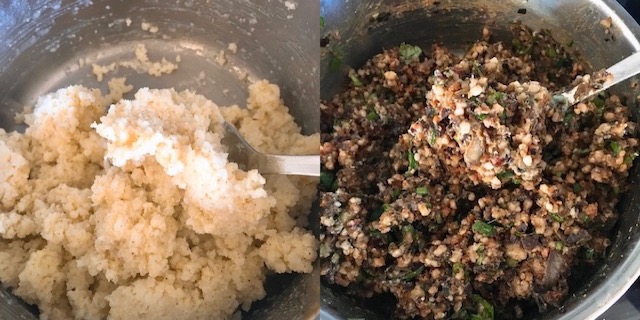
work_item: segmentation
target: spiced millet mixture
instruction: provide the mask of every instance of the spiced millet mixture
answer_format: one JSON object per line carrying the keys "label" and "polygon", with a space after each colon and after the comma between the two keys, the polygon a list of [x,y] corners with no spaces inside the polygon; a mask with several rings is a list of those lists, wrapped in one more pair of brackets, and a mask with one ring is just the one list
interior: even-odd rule
{"label": "spiced millet mixture", "polygon": [[575,287],[569,280],[581,268],[596,268],[610,244],[609,234],[617,218],[616,206],[637,151],[636,124],[629,119],[629,111],[618,96],[601,95],[572,106],[557,104],[553,96],[586,72],[569,47],[553,40],[547,31],[532,31],[521,25],[513,25],[514,39],[510,42],[490,42],[488,31],[460,57],[439,44],[429,50],[406,44],[383,51],[349,74],[351,83],[347,90],[322,103],[322,184],[320,194],[321,220],[321,272],[326,282],[346,287],[349,292],[365,297],[387,292],[397,298],[396,318],[447,319],[521,319],[530,308],[542,310],[559,306]]}

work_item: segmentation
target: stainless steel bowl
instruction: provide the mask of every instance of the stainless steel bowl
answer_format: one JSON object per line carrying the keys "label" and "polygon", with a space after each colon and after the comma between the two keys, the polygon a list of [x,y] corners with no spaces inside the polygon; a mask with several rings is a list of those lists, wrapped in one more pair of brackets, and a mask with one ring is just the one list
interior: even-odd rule
{"label": "stainless steel bowl", "polygon": [[[590,64],[593,69],[605,68],[640,49],[640,27],[615,0],[543,0],[533,1],[511,0],[440,1],[410,0],[393,0],[349,1],[321,0],[321,13],[324,23],[323,35],[334,34],[321,59],[321,97],[326,100],[336,93],[345,85],[348,66],[359,67],[370,57],[386,48],[390,48],[404,42],[430,47],[433,42],[443,43],[447,47],[463,51],[469,43],[479,40],[483,26],[489,26],[497,40],[509,38],[508,24],[516,19],[535,29],[545,28],[551,30],[555,38],[563,43],[573,42],[573,46],[582,53],[582,58]],[[572,294],[560,309],[537,315],[538,319],[595,319],[625,293],[640,273],[640,188],[634,188],[640,180],[640,172],[637,162],[630,176],[631,191],[625,195],[619,206],[620,218],[615,228],[612,245],[604,263],[587,282],[570,284]],[[338,289],[322,284],[321,289],[321,318],[327,319],[364,318],[369,319],[387,319],[391,314],[375,314],[369,304],[348,297]],[[626,98],[635,119],[639,119],[638,99],[639,89],[629,81],[611,90]],[[599,21],[610,16],[613,22],[613,40],[605,34]],[[341,70],[336,70],[335,56],[341,60]],[[526,14],[519,14],[517,9],[526,9]],[[373,302],[384,305],[384,301]]]}
{"label": "stainless steel bowl", "polygon": [[[20,129],[13,120],[15,114],[42,94],[73,84],[81,84],[107,91],[106,82],[98,82],[91,74],[91,63],[106,64],[123,59],[130,59],[136,43],[145,43],[151,59],[182,57],[178,70],[172,74],[158,78],[124,69],[115,72],[109,76],[126,76],[133,87],[192,89],[221,105],[245,105],[248,83],[258,79],[266,79],[281,86],[282,98],[305,133],[319,132],[319,53],[318,2],[314,1],[182,0],[171,1],[145,0],[132,1],[118,0],[24,0],[20,1],[0,1],[0,90],[0,127],[9,130]],[[318,271],[304,275],[281,275],[269,277],[266,284],[267,298],[256,303],[246,317],[254,319],[307,319],[315,316],[319,309]],[[34,319],[33,311],[0,287],[0,319]],[[226,50],[230,42],[238,46],[237,54],[226,53],[227,64],[219,65],[216,60],[221,50]],[[158,32],[152,33],[140,28],[143,21],[158,26]]]}

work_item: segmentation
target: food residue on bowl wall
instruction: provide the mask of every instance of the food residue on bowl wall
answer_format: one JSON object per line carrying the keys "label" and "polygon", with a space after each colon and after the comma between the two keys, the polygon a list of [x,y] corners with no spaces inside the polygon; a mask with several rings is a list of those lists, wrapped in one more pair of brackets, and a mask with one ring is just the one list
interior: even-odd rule
{"label": "food residue on bowl wall", "polygon": [[[119,67],[128,68],[140,73],[146,73],[150,75],[158,77],[172,73],[179,68],[177,64],[181,61],[181,57],[178,54],[175,59],[177,63],[170,62],[164,57],[159,61],[151,61],[149,58],[147,49],[144,44],[137,44],[135,50],[135,59],[119,61],[108,64],[109,65],[92,64],[92,72],[100,83],[103,80],[105,75],[115,70]],[[82,62],[82,65],[87,62]]]}
{"label": "food residue on bowl wall", "polygon": [[159,28],[154,24],[147,22],[142,22],[141,24],[141,28],[142,30],[147,31],[151,33],[157,33],[159,30]]}

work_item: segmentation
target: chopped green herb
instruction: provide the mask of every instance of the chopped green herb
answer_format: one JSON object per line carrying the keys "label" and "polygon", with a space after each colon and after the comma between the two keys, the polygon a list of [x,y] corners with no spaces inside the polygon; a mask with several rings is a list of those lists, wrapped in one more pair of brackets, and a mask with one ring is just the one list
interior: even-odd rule
{"label": "chopped green herb", "polygon": [[454,263],[452,267],[452,271],[453,275],[454,275],[462,271],[463,272],[465,271],[463,263],[457,262],[455,263]]}
{"label": "chopped green herb", "polygon": [[354,72],[350,72],[349,75],[351,82],[354,87],[359,87],[363,86],[362,82],[361,81],[358,77],[356,73]]}
{"label": "chopped green herb", "polygon": [[596,113],[599,119],[603,115],[605,106],[605,97],[600,95],[597,96],[597,97],[592,100],[592,102],[596,107]]}
{"label": "chopped green herb", "polygon": [[325,22],[323,17],[321,15],[320,18],[320,28],[323,29],[325,25]]}
{"label": "chopped green herb", "polygon": [[556,67],[557,66],[561,68],[572,68],[573,64],[573,60],[572,59],[567,57],[561,56],[561,57],[557,59]]}
{"label": "chopped green herb", "polygon": [[599,96],[595,98],[592,101],[597,108],[600,109],[604,108],[605,104],[605,102],[603,98]]}
{"label": "chopped green herb", "polygon": [[330,71],[335,72],[339,70],[340,70],[343,61],[342,60],[343,56],[342,51],[338,48],[334,48],[331,50],[329,50],[330,56],[329,67]]}
{"label": "chopped green herb", "polygon": [[566,111],[563,118],[563,124],[566,126],[570,125],[571,122],[574,117],[575,114],[572,108],[570,108],[566,110]]}
{"label": "chopped green herb", "polygon": [[585,251],[585,255],[586,259],[590,260],[594,258],[595,256],[595,250],[592,248],[587,248]]}
{"label": "chopped green herb", "polygon": [[516,50],[516,53],[521,55],[530,53],[532,51],[533,47],[533,45],[525,43],[523,43],[519,40],[518,39],[514,39],[513,41],[512,39],[512,44],[513,44]]}
{"label": "chopped green herb", "polygon": [[556,241],[555,244],[555,249],[558,251],[562,251],[563,247],[564,249],[564,244],[560,241]]}
{"label": "chopped green herb", "polygon": [[321,243],[319,247],[319,256],[323,258],[329,257],[332,251],[328,245],[324,243]]}
{"label": "chopped green herb", "polygon": [[369,221],[377,221],[384,212],[386,209],[382,206],[378,208],[374,210],[373,210],[369,216]]}
{"label": "chopped green herb", "polygon": [[429,143],[431,146],[435,146],[437,137],[437,133],[435,128],[432,128],[430,131]]}
{"label": "chopped green herb", "polygon": [[482,70],[481,72],[480,65],[478,63],[474,63],[472,69],[473,76],[474,75],[478,77],[482,77],[483,75]]}
{"label": "chopped green herb", "polygon": [[506,111],[503,111],[500,116],[501,123],[502,122],[506,122],[507,118],[507,116]]}
{"label": "chopped green herb", "polygon": [[474,320],[493,320],[494,318],[494,309],[492,305],[486,300],[478,294],[474,294],[472,297],[474,301],[478,304],[479,309],[479,313],[477,314],[472,315],[471,319]]}
{"label": "chopped green herb", "polygon": [[374,121],[379,119],[379,115],[374,111],[372,109],[367,115],[367,119],[370,121]]}
{"label": "chopped green herb", "polygon": [[340,68],[342,64],[342,59],[339,57],[335,55],[332,55],[331,58],[330,62],[329,67],[331,71],[338,71]]}
{"label": "chopped green herb", "polygon": [[372,229],[369,229],[369,236],[373,238],[379,239],[385,241],[385,242],[388,241],[388,234],[384,234],[377,229]]}
{"label": "chopped green herb", "polygon": [[559,94],[552,96],[551,103],[551,105],[555,108],[561,109],[562,110],[566,110],[568,107],[568,99],[564,96],[560,94]]}
{"label": "chopped green herb", "polygon": [[399,46],[399,50],[400,56],[403,61],[407,63],[413,60],[417,60],[420,56],[422,53],[422,51],[420,47],[411,45],[404,43],[403,43]]}
{"label": "chopped green herb", "polygon": [[394,198],[396,198],[401,194],[401,190],[397,189],[393,189],[393,193],[392,193]]}
{"label": "chopped green herb", "polygon": [[626,164],[632,164],[636,157],[638,157],[640,154],[640,153],[636,151],[637,152],[628,153],[625,155],[624,162]]}
{"label": "chopped green herb", "polygon": [[326,189],[331,189],[333,185],[334,181],[334,176],[332,173],[325,171],[321,171],[320,176],[320,185]]}
{"label": "chopped green herb", "polygon": [[416,231],[412,224],[402,225],[402,232],[405,234],[415,234]]}
{"label": "chopped green herb", "polygon": [[487,118],[488,114],[475,114],[476,118],[481,121],[485,120]]}
{"label": "chopped green herb", "polygon": [[577,193],[583,190],[581,185],[580,183],[576,183],[573,185],[573,189],[574,193]]}
{"label": "chopped green herb", "polygon": [[382,207],[384,212],[385,211],[386,211],[391,208],[391,205],[385,203],[385,205],[384,203]]}
{"label": "chopped green herb", "polygon": [[411,235],[413,240],[414,239],[416,238],[416,232],[415,228],[411,225],[410,224],[408,225],[404,225],[402,228],[403,237],[406,237],[407,235]]}
{"label": "chopped green herb", "polygon": [[476,249],[476,253],[478,254],[478,259],[476,259],[476,264],[481,265],[484,260],[485,255],[484,254],[484,246],[482,245],[481,244],[480,247],[479,246],[477,251]]}
{"label": "chopped green herb", "polygon": [[415,158],[414,154],[410,149],[408,153],[409,169],[417,169],[417,163],[415,159]]}
{"label": "chopped green herb", "polygon": [[504,97],[504,93],[496,91],[494,91],[487,95],[486,104],[490,106],[491,106],[494,104],[501,102],[501,101]]}
{"label": "chopped green herb", "polygon": [[518,261],[512,258],[508,257],[506,261],[508,266],[513,268],[514,267],[518,265]]}
{"label": "chopped green herb", "polygon": [[440,213],[439,212],[435,214],[435,220],[437,224],[442,224],[442,217]]}
{"label": "chopped green herb", "polygon": [[558,54],[555,49],[556,48],[550,47],[546,50],[546,53],[547,57],[551,58],[555,58],[559,55]]}
{"label": "chopped green herb", "polygon": [[615,141],[610,141],[609,144],[609,148],[613,151],[613,155],[616,157],[618,156],[621,150],[621,147],[619,143]]}
{"label": "chopped green herb", "polygon": [[419,187],[415,189],[415,193],[419,195],[428,195],[429,193],[427,188],[425,187]]}
{"label": "chopped green herb", "polygon": [[342,126],[342,124],[348,123],[348,121],[344,119],[335,119],[333,123],[334,128],[335,127],[338,126],[338,127]]}
{"label": "chopped green herb", "polygon": [[554,221],[561,223],[564,222],[565,219],[557,213],[551,213],[550,215]]}
{"label": "chopped green herb", "polygon": [[578,149],[574,150],[574,154],[580,155],[584,155],[589,154],[591,150],[589,148],[585,148],[583,149]]}
{"label": "chopped green herb", "polygon": [[497,174],[496,176],[501,180],[506,180],[512,178],[515,174],[513,171],[509,170],[505,171],[503,171]]}
{"label": "chopped green herb", "polygon": [[520,40],[518,39],[513,39],[512,42],[512,44],[517,51],[520,51],[523,47],[523,46]]}
{"label": "chopped green herb", "polygon": [[477,232],[489,237],[494,236],[496,232],[495,227],[487,223],[480,220],[476,220],[472,226],[472,231]]}
{"label": "chopped green herb", "polygon": [[402,275],[401,280],[406,281],[412,280],[413,279],[420,275],[423,271],[424,270],[424,266],[420,266],[419,268],[413,271],[411,271],[407,273],[403,276]]}

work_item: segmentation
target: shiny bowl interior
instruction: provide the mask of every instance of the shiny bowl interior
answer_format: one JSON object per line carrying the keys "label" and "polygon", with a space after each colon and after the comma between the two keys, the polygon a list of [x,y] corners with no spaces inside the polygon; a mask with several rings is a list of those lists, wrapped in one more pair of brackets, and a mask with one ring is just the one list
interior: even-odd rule
{"label": "shiny bowl interior", "polygon": [[[111,73],[108,77],[125,76],[136,92],[139,87],[189,89],[194,90],[221,105],[245,105],[248,83],[264,78],[280,86],[283,99],[305,134],[319,132],[319,69],[312,66],[319,66],[319,32],[318,25],[319,3],[314,1],[286,1],[189,0],[165,1],[143,0],[130,1],[120,0],[26,0],[0,2],[0,80],[0,127],[8,131],[21,129],[14,121],[14,115],[26,105],[32,105],[38,96],[72,84],[80,84],[107,92],[106,81],[98,82],[92,74],[91,63],[103,65],[124,59],[131,59],[136,44],[143,43],[147,47],[150,59],[154,61],[164,57],[172,61],[180,54],[179,69],[170,75],[155,77],[122,68]],[[254,319],[280,319],[311,318],[317,315],[319,298],[318,271],[303,275],[280,275],[267,277],[267,298],[257,302],[243,317]],[[0,285],[0,319],[34,319],[37,310],[27,306]],[[157,32],[144,31],[141,23],[150,23],[158,28]],[[217,63],[221,51],[225,52],[226,64]],[[236,54],[227,49],[230,43],[235,43],[238,49]]]}
{"label": "shiny bowl interior", "polygon": [[[325,41],[321,61],[321,99],[328,99],[344,87],[349,78],[345,75],[349,68],[357,68],[375,54],[404,42],[428,48],[434,43],[441,43],[457,52],[463,52],[469,44],[481,38],[481,31],[484,26],[489,27],[495,40],[510,40],[509,24],[517,19],[533,29],[550,29],[555,39],[562,43],[573,41],[573,45],[592,69],[605,68],[640,49],[640,27],[615,0],[542,0],[536,1],[502,0],[450,1],[397,0],[343,1],[321,0],[321,14],[324,22],[323,37],[330,35],[331,42]],[[571,295],[559,308],[533,316],[537,319],[595,319],[616,301],[633,283],[640,273],[640,226],[640,189],[632,187],[619,204],[620,217],[615,228],[611,246],[603,264],[587,281],[570,284]],[[387,299],[363,301],[347,296],[342,289],[321,283],[321,318],[326,319],[345,319],[349,318],[386,319],[391,318],[394,307]],[[639,89],[631,84],[638,81],[638,77],[611,89],[615,93],[625,98],[634,119],[639,119],[638,99]],[[613,37],[606,35],[599,21],[611,16],[613,23]],[[630,173],[630,186],[636,186],[640,179],[640,171],[637,163]],[[336,69],[336,55],[341,62]]]}

